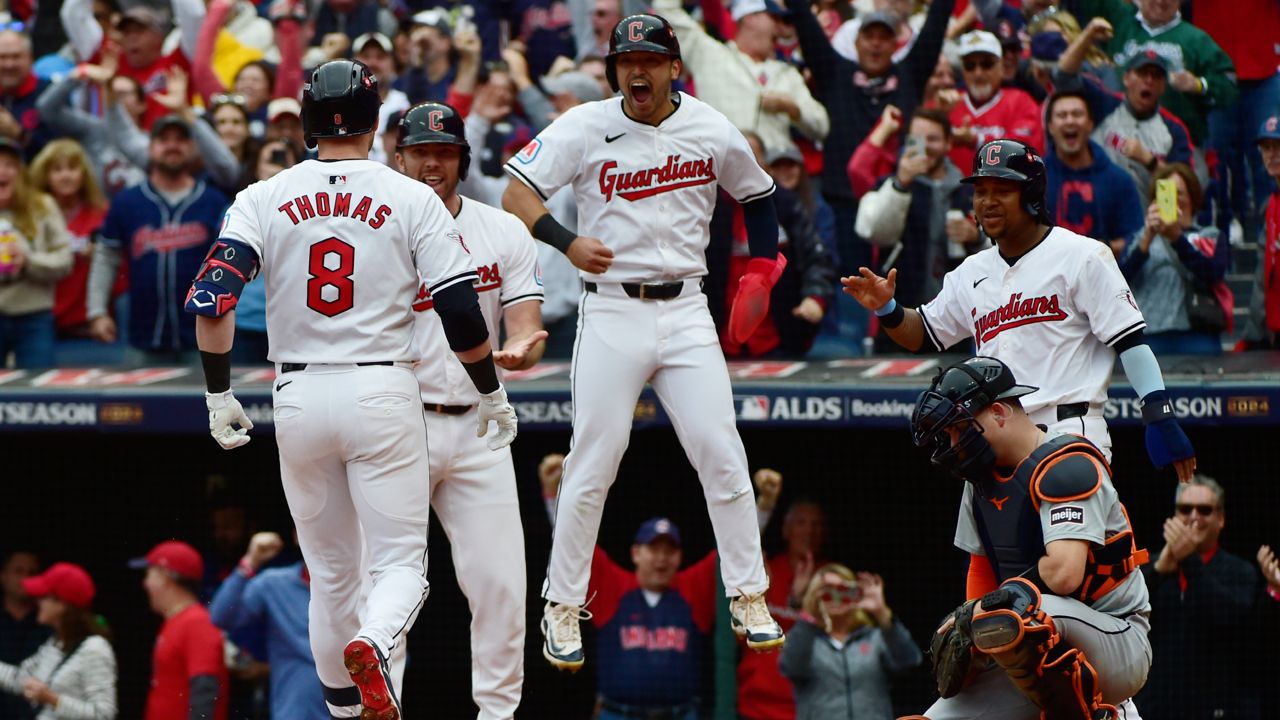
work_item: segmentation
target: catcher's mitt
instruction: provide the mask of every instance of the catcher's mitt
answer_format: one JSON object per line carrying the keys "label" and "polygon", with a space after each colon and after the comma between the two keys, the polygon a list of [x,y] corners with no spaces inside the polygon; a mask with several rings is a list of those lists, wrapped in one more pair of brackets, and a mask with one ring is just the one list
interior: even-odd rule
{"label": "catcher's mitt", "polygon": [[949,698],[958,694],[968,682],[973,661],[973,648],[971,626],[973,611],[976,601],[971,600],[960,606],[943,620],[944,625],[948,619],[954,619],[952,625],[943,632],[935,632],[929,651],[932,663],[933,671],[940,697]]}

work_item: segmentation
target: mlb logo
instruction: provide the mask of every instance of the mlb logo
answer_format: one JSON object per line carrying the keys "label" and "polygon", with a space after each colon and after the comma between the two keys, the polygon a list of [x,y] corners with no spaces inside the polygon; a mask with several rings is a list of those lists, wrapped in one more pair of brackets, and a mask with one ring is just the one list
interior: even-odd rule
{"label": "mlb logo", "polygon": [[737,399],[739,403],[738,410],[739,408],[738,416],[740,420],[749,421],[758,421],[767,420],[769,416],[769,400],[768,396],[739,396]]}
{"label": "mlb logo", "polygon": [[347,181],[346,176],[342,175],[337,175],[333,176],[329,176],[329,185],[345,185]]}
{"label": "mlb logo", "polygon": [[516,155],[515,159],[522,164],[528,164],[534,160],[540,151],[542,144],[540,140],[536,138],[527,143]]}
{"label": "mlb logo", "polygon": [[544,285],[541,269],[539,263],[535,262],[535,269],[534,278],[536,283],[539,287],[543,287]]}

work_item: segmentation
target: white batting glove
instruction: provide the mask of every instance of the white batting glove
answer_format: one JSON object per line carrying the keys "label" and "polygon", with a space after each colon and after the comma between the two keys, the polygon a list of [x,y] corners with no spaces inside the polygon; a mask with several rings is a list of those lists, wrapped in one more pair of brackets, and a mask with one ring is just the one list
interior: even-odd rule
{"label": "white batting glove", "polygon": [[479,423],[476,437],[485,437],[490,421],[497,422],[497,431],[489,437],[487,444],[490,450],[496,451],[511,444],[516,437],[518,420],[514,409],[508,399],[504,388],[500,386],[498,389],[488,394],[482,394],[478,410]]}
{"label": "white batting glove", "polygon": [[[209,421],[210,433],[223,449],[230,450],[247,444],[250,440],[247,432],[255,426],[245,413],[241,404],[235,397],[231,389],[221,393],[205,393],[206,405],[209,412]],[[233,425],[240,425],[238,430]]]}

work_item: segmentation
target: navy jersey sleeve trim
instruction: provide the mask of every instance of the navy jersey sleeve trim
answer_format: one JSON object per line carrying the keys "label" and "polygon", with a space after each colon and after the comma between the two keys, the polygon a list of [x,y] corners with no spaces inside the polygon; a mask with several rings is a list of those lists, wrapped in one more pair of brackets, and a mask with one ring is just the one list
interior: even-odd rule
{"label": "navy jersey sleeve trim", "polygon": [[538,185],[512,165],[509,163],[504,166],[504,169],[515,177],[528,187],[536,192],[543,202],[549,201],[549,196],[538,187]]}
{"label": "navy jersey sleeve trim", "polygon": [[475,270],[470,270],[443,280],[428,288],[428,292],[433,296],[440,290],[458,283],[463,280],[469,280],[473,282],[478,279],[478,275]]}
{"label": "navy jersey sleeve trim", "polygon": [[1145,320],[1141,320],[1125,328],[1104,343],[1110,347],[1114,347],[1116,343],[1135,331],[1140,331],[1146,327]]}
{"label": "navy jersey sleeve trim", "polygon": [[933,345],[937,351],[942,351],[944,348],[939,341],[932,329],[923,307],[917,308],[917,312],[922,321],[926,336]]}
{"label": "navy jersey sleeve trim", "polygon": [[740,204],[745,204],[761,198],[766,197],[774,193],[776,188],[775,184],[771,183],[769,187],[766,190],[737,199]]}
{"label": "navy jersey sleeve trim", "polygon": [[542,300],[544,299],[544,293],[540,292],[533,293],[528,293],[516,296],[502,301],[501,306],[506,307],[524,301],[533,299]]}

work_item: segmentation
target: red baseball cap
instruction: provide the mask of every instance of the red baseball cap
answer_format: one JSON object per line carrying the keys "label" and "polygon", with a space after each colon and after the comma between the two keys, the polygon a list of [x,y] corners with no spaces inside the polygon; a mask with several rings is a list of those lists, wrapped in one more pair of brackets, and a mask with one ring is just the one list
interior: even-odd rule
{"label": "red baseball cap", "polygon": [[169,571],[184,579],[199,581],[203,578],[204,569],[202,558],[193,546],[181,541],[172,540],[162,542],[153,548],[143,557],[130,560],[129,566],[136,569],[151,567],[158,567]]}
{"label": "red baseball cap", "polygon": [[59,562],[54,564],[42,574],[22,579],[23,590],[30,596],[34,598],[53,596],[71,605],[82,608],[89,608],[95,593],[95,586],[89,574],[79,565],[65,562]]}

